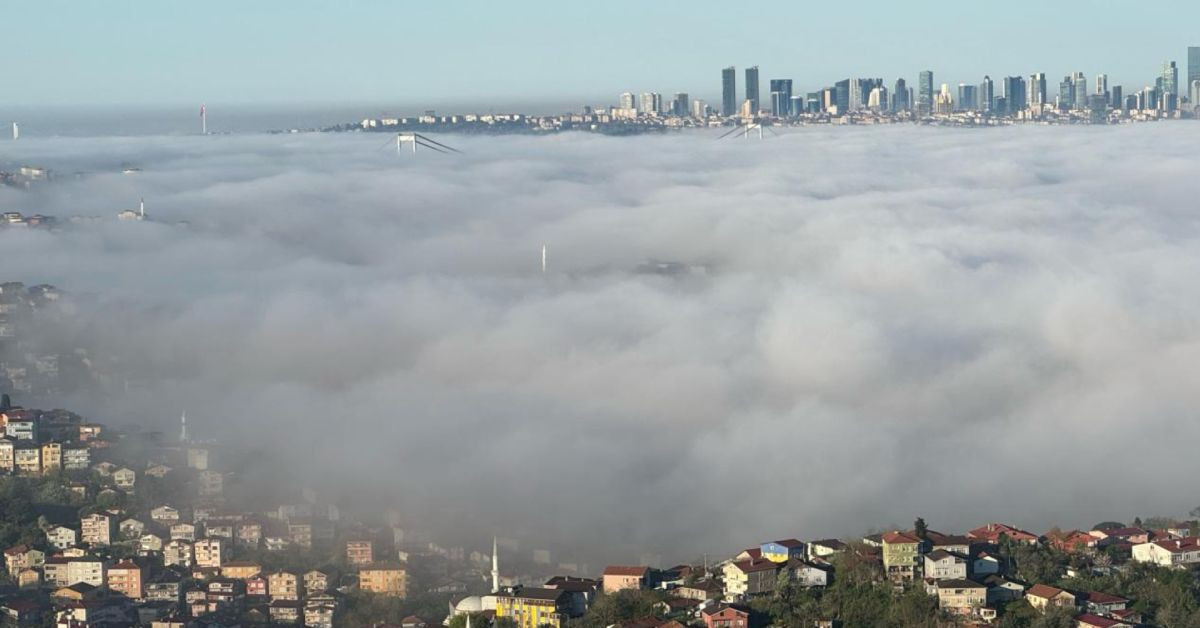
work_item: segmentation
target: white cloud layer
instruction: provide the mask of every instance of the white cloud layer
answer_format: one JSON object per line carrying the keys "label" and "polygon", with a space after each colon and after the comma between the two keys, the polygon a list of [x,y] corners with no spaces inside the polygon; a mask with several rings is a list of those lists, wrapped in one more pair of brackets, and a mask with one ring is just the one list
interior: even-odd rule
{"label": "white cloud layer", "polygon": [[[703,134],[626,138],[573,135],[491,138],[441,137],[467,154],[398,156],[380,149],[384,136],[363,134],[181,138],[34,139],[5,145],[0,158],[91,173],[28,193],[0,189],[0,208],[65,216],[99,214],[107,220],[54,233],[1,231],[2,278],[54,283],[75,294],[98,295],[88,330],[147,384],[131,394],[84,400],[101,414],[169,424],[184,406],[198,429],[286,448],[313,473],[330,473],[344,487],[359,477],[427,520],[444,520],[678,553],[727,550],[767,538],[845,534],[923,516],[939,529],[957,530],[999,518],[1038,529],[1150,514],[1181,514],[1197,504],[1187,487],[1197,468],[1200,347],[1198,125],[1179,123],[1096,129],[1020,127],[977,131],[903,127],[806,129],[767,141],[715,141]],[[108,220],[143,195],[155,219],[191,221],[190,227]],[[706,267],[674,277],[634,272],[648,258]],[[541,244],[549,246],[549,274],[539,274]],[[139,175],[119,175],[122,162],[144,167]]]}

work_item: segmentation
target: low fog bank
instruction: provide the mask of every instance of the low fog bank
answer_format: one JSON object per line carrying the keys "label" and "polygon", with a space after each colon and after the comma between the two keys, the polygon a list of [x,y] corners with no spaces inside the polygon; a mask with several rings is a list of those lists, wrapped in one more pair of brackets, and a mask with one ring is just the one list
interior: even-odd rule
{"label": "low fog bank", "polygon": [[[1156,124],[1119,128],[807,129],[763,141],[715,141],[703,133],[631,138],[567,134],[541,138],[438,136],[465,155],[395,154],[377,134],[25,140],[0,146],[0,163],[35,163],[68,175],[29,192],[0,188],[0,209],[104,219],[48,231],[1,230],[2,280],[55,283],[80,302],[79,328],[130,385],[68,399],[73,409],[102,420],[128,419],[170,430],[186,408],[191,431],[279,452],[297,478],[315,478],[359,500],[394,499],[413,520],[573,541],[586,548],[648,549],[683,558],[782,536],[846,535],[923,516],[937,529],[956,530],[998,519],[1042,530],[1152,514],[1182,514],[1197,504],[1177,487],[1195,475],[1200,391],[1192,381],[1200,363],[1200,225],[1197,214],[1200,124]],[[114,214],[143,198],[154,222],[118,223]],[[667,272],[646,272],[648,260],[681,263]],[[540,273],[541,245],[548,246],[548,272]]]}

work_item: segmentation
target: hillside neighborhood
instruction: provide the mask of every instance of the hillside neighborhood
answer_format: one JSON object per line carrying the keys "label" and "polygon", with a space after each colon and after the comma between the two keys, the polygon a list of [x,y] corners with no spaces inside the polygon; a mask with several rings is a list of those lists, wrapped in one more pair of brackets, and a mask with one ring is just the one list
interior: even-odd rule
{"label": "hillside neighborhood", "polygon": [[1196,522],[1161,519],[1101,523],[1090,529],[1033,532],[1002,523],[988,523],[960,533],[933,530],[919,518],[911,529],[889,530],[859,538],[755,541],[699,565],[610,565],[589,574],[587,565],[551,562],[548,550],[524,551],[514,539],[493,539],[491,548],[446,547],[424,533],[403,527],[399,513],[380,513],[376,520],[360,520],[304,489],[294,501],[252,509],[234,507],[225,497],[239,477],[220,465],[220,446],[191,439],[183,416],[178,439],[153,433],[122,433],[69,411],[22,408],[5,395],[0,402],[0,540],[5,545],[0,610],[4,626],[146,626],[172,628],[290,625],[318,627],[368,625],[419,628],[435,625],[520,628],[579,626],[746,628],[765,626],[969,625],[1098,627],[1156,625],[1193,627],[1200,618],[1194,570],[1200,561]]}

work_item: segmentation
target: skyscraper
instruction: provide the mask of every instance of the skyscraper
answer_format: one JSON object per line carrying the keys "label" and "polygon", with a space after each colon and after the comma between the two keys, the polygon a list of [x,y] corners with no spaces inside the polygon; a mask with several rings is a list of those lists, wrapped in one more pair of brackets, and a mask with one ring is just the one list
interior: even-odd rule
{"label": "skyscraper", "polygon": [[759,111],[760,96],[759,87],[759,71],[758,66],[753,66],[745,70],[745,76],[746,86],[745,84],[746,95],[745,99],[751,102],[750,110],[752,114]]}
{"label": "skyscraper", "polygon": [[908,89],[906,82],[903,78],[898,78],[895,83],[892,98],[892,110],[895,112],[902,112],[911,109],[911,104],[908,99]]}
{"label": "skyscraper", "polygon": [[1030,76],[1028,103],[1032,106],[1039,106],[1047,103],[1047,85],[1045,73],[1035,73]]}
{"label": "skyscraper", "polygon": [[834,84],[834,105],[836,106],[838,115],[846,115],[849,109],[850,85],[850,79],[845,79]]}
{"label": "skyscraper", "polygon": [[[1188,65],[1187,69],[1188,85],[1194,85],[1196,81],[1200,80],[1200,46],[1193,46],[1188,48]],[[1194,96],[1192,102],[1193,107],[1198,104]]]}
{"label": "skyscraper", "polygon": [[989,113],[994,110],[994,84],[990,76],[985,75],[980,87],[978,96],[979,100],[979,108],[982,112]]}
{"label": "skyscraper", "polygon": [[792,105],[792,79],[772,79],[769,83],[771,95],[771,110],[773,115],[777,117],[785,117],[793,114]]}
{"label": "skyscraper", "polygon": [[851,79],[849,85],[848,111],[857,111],[862,109],[865,100],[863,91],[864,83],[863,79]]}
{"label": "skyscraper", "polygon": [[626,92],[620,95],[619,100],[619,107],[622,109],[635,109],[636,106],[634,93]]}
{"label": "skyscraper", "polygon": [[1097,94],[1108,95],[1108,78],[1106,74],[1099,74],[1096,78],[1095,93]]}
{"label": "skyscraper", "polygon": [[645,92],[640,95],[640,111],[644,114],[656,114],[661,112],[662,108],[662,97],[660,93]]}
{"label": "skyscraper", "polygon": [[1118,109],[1123,108],[1124,104],[1123,89],[1121,85],[1116,85],[1111,88],[1109,96],[1109,103],[1113,108]]}
{"label": "skyscraper", "polygon": [[957,109],[961,111],[970,111],[977,110],[978,106],[977,99],[977,86],[973,85],[960,83],[958,86],[958,96]]}
{"label": "skyscraper", "polygon": [[1174,61],[1168,61],[1163,63],[1161,78],[1160,92],[1164,95],[1169,94],[1178,95],[1178,70]]}
{"label": "skyscraper", "polygon": [[917,103],[917,114],[920,116],[926,116],[931,115],[932,111],[934,95],[933,80],[933,71],[926,70],[920,72],[919,77]]}
{"label": "skyscraper", "polygon": [[1003,79],[1002,84],[1002,88],[1007,108],[1003,113],[1010,115],[1014,115],[1026,108],[1027,103],[1026,86],[1024,78],[1020,76],[1011,76]]}
{"label": "skyscraper", "polygon": [[1074,90],[1074,82],[1071,76],[1065,76],[1063,80],[1060,82],[1058,100],[1057,104],[1060,111],[1067,111],[1073,107],[1075,99]]}
{"label": "skyscraper", "polygon": [[887,88],[880,85],[872,88],[868,96],[867,107],[874,112],[883,112],[889,110],[889,97]]}
{"label": "skyscraper", "polygon": [[731,66],[722,70],[722,101],[721,114],[726,117],[735,115],[737,111],[736,86],[736,71],[735,67]]}
{"label": "skyscraper", "polygon": [[1103,124],[1107,123],[1107,103],[1105,94],[1093,94],[1089,96],[1089,122],[1092,124]]}
{"label": "skyscraper", "polygon": [[1087,110],[1089,104],[1088,99],[1087,79],[1083,72],[1076,72],[1073,76],[1073,93],[1074,97],[1073,108],[1079,111]]}
{"label": "skyscraper", "polygon": [[673,114],[680,117],[687,116],[689,113],[689,96],[687,93],[677,92],[674,97],[671,109]]}

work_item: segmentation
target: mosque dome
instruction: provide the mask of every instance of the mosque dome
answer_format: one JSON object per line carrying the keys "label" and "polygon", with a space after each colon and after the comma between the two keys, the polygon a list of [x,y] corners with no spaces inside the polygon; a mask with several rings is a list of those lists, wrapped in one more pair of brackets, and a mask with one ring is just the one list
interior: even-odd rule
{"label": "mosque dome", "polygon": [[484,609],[483,602],[481,596],[468,596],[459,601],[455,606],[455,614],[472,613],[481,613]]}

